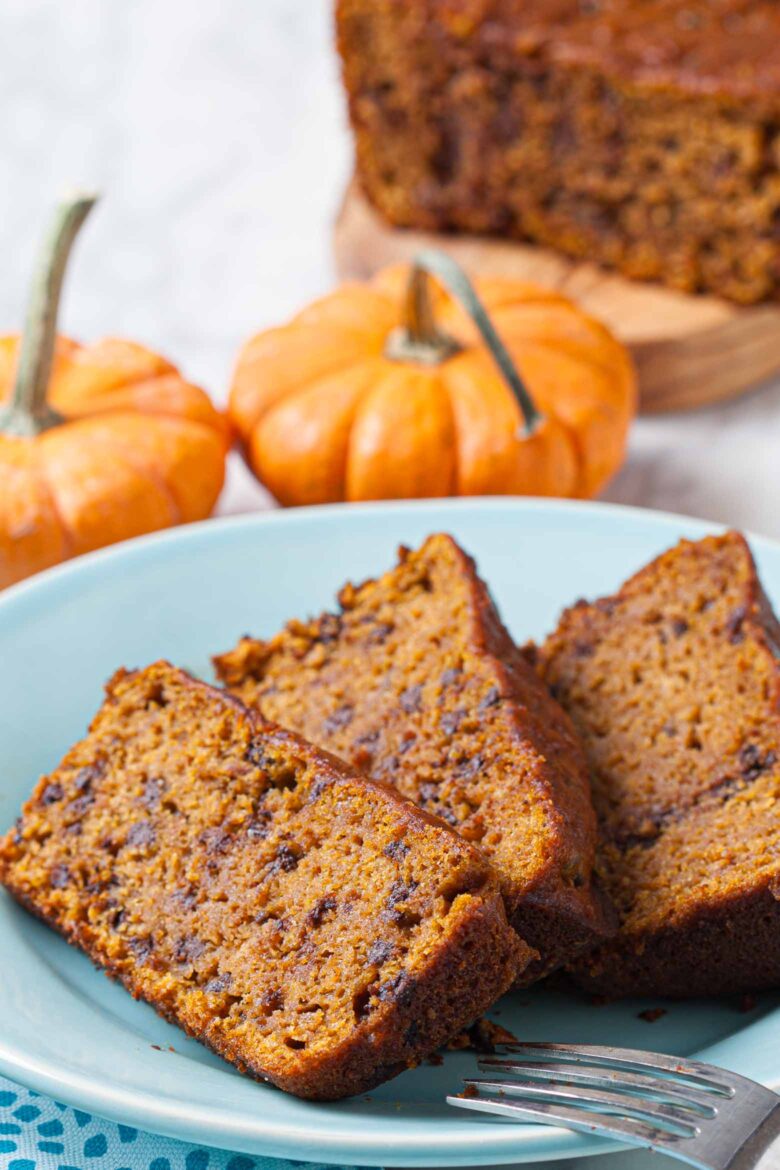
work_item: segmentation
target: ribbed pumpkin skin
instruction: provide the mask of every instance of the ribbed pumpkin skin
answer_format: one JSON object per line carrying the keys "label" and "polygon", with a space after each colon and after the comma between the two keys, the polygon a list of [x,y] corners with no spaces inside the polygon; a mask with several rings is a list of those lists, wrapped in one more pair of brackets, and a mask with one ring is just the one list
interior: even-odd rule
{"label": "ribbed pumpkin skin", "polygon": [[370,283],[346,285],[308,307],[287,324],[252,337],[239,356],[228,407],[253,472],[282,504],[298,505],[350,500],[502,494],[593,497],[623,463],[629,426],[636,411],[636,378],[628,352],[604,327],[565,298],[546,289],[505,278],[474,279],[474,286],[545,420],[530,438],[519,437],[521,418],[518,404],[463,310],[437,283],[432,287],[437,324],[464,345],[459,353],[434,367],[390,360],[383,355],[388,335],[401,324],[409,269],[396,265],[379,273]]}
{"label": "ribbed pumpkin skin", "polygon": [[[209,516],[223,485],[230,428],[202,390],[184,380],[169,361],[133,342],[111,339],[84,346],[59,336],[47,402],[68,421],[29,439],[0,434],[0,589],[66,559],[130,537]],[[0,337],[0,403],[9,398],[20,345],[17,335]]]}

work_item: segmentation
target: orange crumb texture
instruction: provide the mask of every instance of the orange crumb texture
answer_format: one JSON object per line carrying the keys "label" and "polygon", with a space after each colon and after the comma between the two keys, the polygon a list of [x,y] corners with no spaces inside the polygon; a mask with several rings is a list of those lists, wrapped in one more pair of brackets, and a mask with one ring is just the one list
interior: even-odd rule
{"label": "orange crumb texture", "polygon": [[247,1072],[301,1096],[330,1100],[364,1091],[423,1058],[486,1010],[528,964],[534,954],[508,926],[497,882],[479,852],[442,822],[233,700],[163,662],[139,672],[117,672],[87,735],[36,788],[16,826],[0,844],[0,878],[14,896],[158,1011]]}
{"label": "orange crumb texture", "polygon": [[695,542],[684,541],[633,576],[615,596],[571,607],[537,655],[541,672],[582,735],[593,776],[593,797],[601,829],[597,871],[621,918],[620,934],[574,965],[578,979],[590,990],[610,996],[633,993],[680,996],[748,991],[780,985],[780,628],[760,584],[749,547],[741,535],[733,532]]}
{"label": "orange crumb texture", "polygon": [[512,925],[542,956],[525,974],[525,982],[533,980],[612,932],[612,920],[592,882],[596,834],[585,757],[569,720],[512,642],[470,557],[447,535],[437,534],[415,551],[402,550],[398,564],[379,578],[341,590],[339,611],[308,621],[294,621],[268,642],[247,638],[215,660],[219,676],[241,700],[382,781],[453,826],[463,838],[478,844],[497,872]]}

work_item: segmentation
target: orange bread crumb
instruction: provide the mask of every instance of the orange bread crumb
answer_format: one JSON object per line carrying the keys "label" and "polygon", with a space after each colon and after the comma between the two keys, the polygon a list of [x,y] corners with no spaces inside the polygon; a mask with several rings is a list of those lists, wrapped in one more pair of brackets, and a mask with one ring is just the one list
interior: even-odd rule
{"label": "orange bread crumb", "polygon": [[480,854],[445,825],[298,738],[248,712],[236,701],[161,662],[142,671],[116,674],[87,735],[36,788],[16,826],[0,844],[0,878],[15,897],[164,1015],[245,1071],[304,1097],[332,1099],[364,1091],[424,1057],[488,1008],[534,955],[508,927],[497,885]]}
{"label": "orange bread crumb", "polygon": [[540,670],[580,730],[591,764],[601,839],[597,869],[622,918],[620,934],[576,965],[577,978],[591,990],[612,996],[630,993],[681,996],[750,990],[780,985],[780,628],[760,585],[745,538],[734,532],[693,543],[684,541],[639,572],[613,597],[572,607],[539,652]]}
{"label": "orange bread crumb", "polygon": [[294,621],[267,643],[247,638],[215,661],[219,675],[237,696],[269,717],[326,747],[375,778],[389,782],[423,808],[444,818],[466,839],[478,843],[499,876],[511,923],[542,957],[525,975],[531,981],[608,933],[612,923],[591,883],[596,831],[585,758],[569,720],[515,648],[472,561],[448,535],[434,535],[415,552],[403,551],[398,565],[378,579],[342,589],[339,613],[325,614],[315,621]]}

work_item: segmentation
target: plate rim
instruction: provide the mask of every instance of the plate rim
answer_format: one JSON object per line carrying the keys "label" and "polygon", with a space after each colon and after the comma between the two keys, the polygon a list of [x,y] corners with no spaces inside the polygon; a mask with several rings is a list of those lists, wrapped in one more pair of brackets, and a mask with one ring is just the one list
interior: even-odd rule
{"label": "plate rim", "polygon": [[[258,1155],[290,1157],[291,1145],[302,1151],[295,1156],[320,1161],[327,1157],[351,1165],[427,1166],[440,1164],[470,1166],[593,1155],[625,1148],[617,1143],[548,1126],[474,1125],[443,1141],[441,1133],[410,1132],[394,1135],[392,1150],[388,1150],[385,1136],[350,1132],[349,1113],[325,1132],[317,1129],[316,1146],[302,1141],[302,1126],[214,1107],[204,1116],[191,1101],[159,1098],[148,1092],[100,1082],[83,1073],[62,1067],[5,1044],[0,1036],[0,1070],[6,1076],[72,1106],[86,1109],[109,1119],[145,1129],[176,1139]],[[164,548],[202,540],[205,534],[280,525],[293,527],[313,521],[337,523],[351,514],[399,515],[432,511],[443,513],[482,510],[505,514],[554,512],[612,518],[630,524],[636,520],[659,529],[691,527],[703,535],[726,530],[730,526],[689,515],[608,502],[514,496],[510,495],[329,504],[292,509],[275,508],[209,519],[140,536],[63,562],[7,588],[0,595],[0,625],[10,609],[24,619],[34,613],[42,598],[49,603],[85,575],[94,579],[126,560],[144,561]],[[780,540],[747,530],[745,534],[752,545],[771,548],[780,556]],[[764,1024],[762,1019],[731,1035]],[[780,1068],[774,1085],[780,1087]]]}

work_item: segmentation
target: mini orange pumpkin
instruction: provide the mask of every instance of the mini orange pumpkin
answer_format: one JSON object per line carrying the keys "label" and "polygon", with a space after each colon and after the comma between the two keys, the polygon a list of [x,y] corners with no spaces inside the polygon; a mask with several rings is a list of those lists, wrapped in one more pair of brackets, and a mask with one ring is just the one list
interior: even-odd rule
{"label": "mini orange pumpkin", "polygon": [[202,390],[184,380],[166,359],[130,341],[107,340],[84,346],[55,335],[57,309],[66,260],[75,235],[94,202],[94,197],[76,196],[59,207],[53,231],[47,241],[40,276],[33,289],[23,338],[0,336],[0,404],[0,467],[0,588],[71,557],[132,536],[209,516],[223,485],[229,426]]}
{"label": "mini orange pumpkin", "polygon": [[473,287],[456,263],[438,250],[419,254],[411,268],[384,269],[368,284],[347,284],[304,310],[288,324],[257,334],[240,354],[230,395],[230,412],[253,472],[283,504],[297,505],[346,500],[458,495],[511,494],[590,497],[598,492],[624,461],[628,428],[636,410],[636,380],[629,353],[606,329],[555,292],[509,278],[476,278]]}

